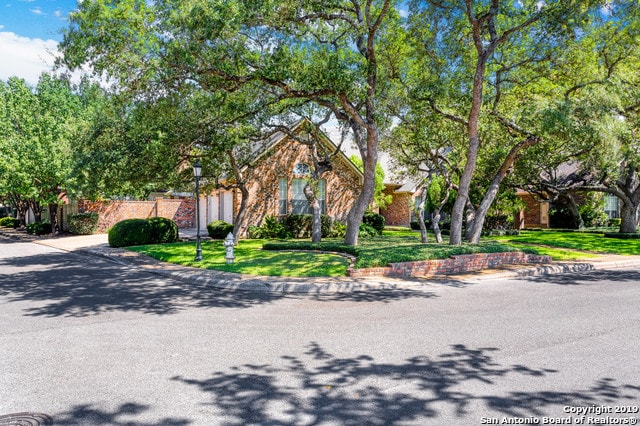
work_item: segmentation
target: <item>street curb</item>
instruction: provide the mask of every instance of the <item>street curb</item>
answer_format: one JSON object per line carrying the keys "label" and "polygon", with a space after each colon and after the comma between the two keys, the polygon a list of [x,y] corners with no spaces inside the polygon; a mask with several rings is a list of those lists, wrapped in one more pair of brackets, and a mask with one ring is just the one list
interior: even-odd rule
{"label": "street curb", "polygon": [[67,251],[99,257],[126,266],[135,266],[147,272],[167,277],[191,284],[204,285],[219,289],[227,290],[248,291],[264,293],[301,294],[324,294],[347,293],[358,291],[387,291],[391,290],[418,291],[427,283],[398,283],[384,282],[386,277],[369,277],[365,279],[358,280],[347,277],[289,278],[251,275],[181,266],[163,262],[141,254],[121,249],[111,249],[113,254],[107,254],[101,251],[88,248]]}
{"label": "street curb", "polygon": [[181,266],[160,261],[145,255],[124,249],[101,246],[71,248],[47,243],[54,240],[43,239],[29,242],[52,247],[69,252],[98,257],[128,267],[135,267],[147,272],[181,281],[190,284],[208,286],[215,289],[258,292],[265,293],[313,295],[343,293],[363,291],[425,291],[435,285],[464,284],[472,284],[490,280],[531,277],[571,273],[582,273],[597,270],[635,267],[640,269],[640,257],[629,259],[623,259],[588,262],[561,262],[506,271],[495,271],[485,270],[482,275],[469,274],[416,277],[409,278],[376,276],[364,277],[303,278],[258,276]]}

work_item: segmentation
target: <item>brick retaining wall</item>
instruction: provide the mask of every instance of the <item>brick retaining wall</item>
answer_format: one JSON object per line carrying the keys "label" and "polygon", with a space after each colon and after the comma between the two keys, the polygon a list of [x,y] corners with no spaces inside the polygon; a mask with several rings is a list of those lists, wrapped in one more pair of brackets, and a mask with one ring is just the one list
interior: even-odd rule
{"label": "brick retaining wall", "polygon": [[452,256],[447,259],[443,259],[398,263],[391,263],[386,267],[366,268],[356,269],[350,268],[347,272],[348,276],[355,277],[378,276],[397,276],[406,277],[432,275],[446,275],[457,274],[485,269],[507,264],[530,264],[551,263],[551,256],[546,256],[536,255],[519,252],[505,252],[501,253],[482,253]]}

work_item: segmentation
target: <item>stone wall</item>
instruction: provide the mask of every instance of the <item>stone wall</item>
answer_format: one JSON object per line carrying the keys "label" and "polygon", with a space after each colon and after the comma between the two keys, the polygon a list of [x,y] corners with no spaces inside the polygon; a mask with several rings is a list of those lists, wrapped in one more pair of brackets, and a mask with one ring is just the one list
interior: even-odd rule
{"label": "stone wall", "polygon": [[520,252],[504,252],[502,253],[483,253],[452,256],[447,259],[441,259],[411,262],[395,263],[390,264],[386,267],[353,269],[351,267],[347,272],[349,276],[354,277],[377,276],[390,276],[411,277],[431,275],[446,275],[457,274],[485,269],[507,264],[531,264],[550,263],[552,259],[548,256],[544,256],[528,254]]}
{"label": "stone wall", "polygon": [[165,199],[159,198],[153,201],[131,201],[127,200],[105,201],[92,202],[88,201],[78,201],[78,207],[79,211],[98,213],[99,218],[98,227],[98,232],[105,232],[118,222],[126,219],[137,218],[145,219],[152,217],[164,217],[175,221],[179,228],[191,228],[195,227],[195,199]]}

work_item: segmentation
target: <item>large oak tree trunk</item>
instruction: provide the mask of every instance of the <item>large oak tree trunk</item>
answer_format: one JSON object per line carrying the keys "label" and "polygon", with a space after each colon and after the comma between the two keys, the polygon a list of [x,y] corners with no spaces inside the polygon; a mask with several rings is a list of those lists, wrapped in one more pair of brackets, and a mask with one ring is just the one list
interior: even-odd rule
{"label": "large oak tree trunk", "polygon": [[631,204],[623,201],[621,208],[621,223],[619,232],[624,233],[635,233],[637,229],[638,215],[638,209],[640,206]]}
{"label": "large oak tree trunk", "polygon": [[361,149],[361,154],[363,161],[363,172],[364,176],[362,190],[356,199],[347,216],[347,226],[345,240],[346,245],[356,246],[358,243],[358,235],[361,222],[365,212],[372,200],[375,189],[375,170],[377,162],[378,133],[376,128],[371,127],[367,129],[367,138],[366,149]]}

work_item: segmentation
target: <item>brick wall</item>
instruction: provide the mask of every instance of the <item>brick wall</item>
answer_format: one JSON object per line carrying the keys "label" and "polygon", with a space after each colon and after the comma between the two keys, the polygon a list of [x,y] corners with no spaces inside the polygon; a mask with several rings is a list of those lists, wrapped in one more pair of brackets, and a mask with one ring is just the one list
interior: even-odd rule
{"label": "brick wall", "polygon": [[536,200],[531,194],[525,193],[517,193],[518,198],[525,203],[525,208],[521,211],[518,219],[516,223],[521,228],[549,228],[548,211],[548,203],[542,203]]}
{"label": "brick wall", "polygon": [[195,227],[195,199],[163,199],[159,198],[153,201],[133,201],[125,200],[89,202],[91,201],[80,201],[78,205],[79,211],[92,212],[97,212],[99,217],[98,226],[98,232],[105,232],[118,222],[126,219],[137,218],[163,217],[171,219],[175,221],[179,228],[190,228]]}
{"label": "brick wall", "polygon": [[389,264],[387,267],[352,269],[351,267],[347,272],[349,276],[353,277],[376,276],[397,276],[406,277],[432,275],[446,275],[457,274],[485,269],[507,264],[527,264],[550,263],[552,259],[548,256],[544,256],[528,254],[520,252],[505,252],[503,253],[483,253],[452,256],[447,259],[443,259],[398,263]]}
{"label": "brick wall", "polygon": [[411,209],[411,205],[412,197],[410,193],[396,193],[392,191],[389,192],[385,191],[385,194],[391,194],[393,198],[392,203],[380,212],[385,217],[386,225],[397,226],[409,226],[410,224],[412,214]]}
{"label": "brick wall", "polygon": [[[278,216],[280,212],[279,203],[279,178],[287,178],[288,188],[288,212],[291,212],[292,182],[293,178],[304,178],[292,174],[294,166],[299,163],[313,164],[310,150],[307,146],[287,138],[275,146],[262,156],[253,169],[247,172],[246,178],[249,193],[246,216],[241,226],[240,235],[245,235],[249,225],[261,225],[265,216],[269,215]],[[332,160],[332,170],[325,173],[321,178],[326,180],[326,196],[327,214],[335,220],[344,220],[361,187],[359,176],[339,155]],[[239,206],[239,196],[235,200]]]}

